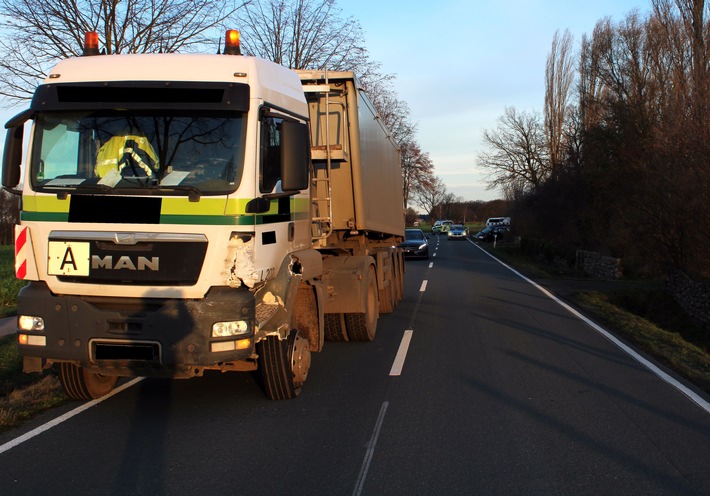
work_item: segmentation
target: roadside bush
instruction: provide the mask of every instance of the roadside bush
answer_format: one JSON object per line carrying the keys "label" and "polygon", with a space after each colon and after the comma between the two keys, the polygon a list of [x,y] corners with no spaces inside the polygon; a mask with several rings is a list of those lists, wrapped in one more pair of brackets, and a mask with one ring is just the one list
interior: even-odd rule
{"label": "roadside bush", "polygon": [[575,261],[575,250],[557,243],[548,240],[533,238],[523,237],[520,244],[520,248],[523,253],[533,259],[548,265],[557,266],[561,266],[567,268],[574,267]]}

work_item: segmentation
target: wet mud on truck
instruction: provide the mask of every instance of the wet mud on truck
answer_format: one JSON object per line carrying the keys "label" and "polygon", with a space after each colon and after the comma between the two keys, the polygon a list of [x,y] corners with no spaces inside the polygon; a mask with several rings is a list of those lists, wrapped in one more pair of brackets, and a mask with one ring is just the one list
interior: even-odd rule
{"label": "wet mud on truck", "polygon": [[259,371],[265,393],[274,400],[297,397],[307,377],[312,353],[322,351],[325,341],[370,341],[375,338],[379,314],[393,311],[403,295],[404,267],[399,245],[405,229],[399,152],[352,72],[292,71],[271,62],[240,54],[237,32],[229,31],[222,55],[174,54],[99,55],[97,35],[88,34],[83,56],[62,60],[35,91],[30,108],[8,121],[2,180],[3,187],[20,197],[20,223],[15,228],[16,276],[28,282],[18,295],[18,344],[27,373],[53,365],[67,394],[74,399],[93,399],[111,392],[119,377],[146,376],[192,378],[207,371]]}

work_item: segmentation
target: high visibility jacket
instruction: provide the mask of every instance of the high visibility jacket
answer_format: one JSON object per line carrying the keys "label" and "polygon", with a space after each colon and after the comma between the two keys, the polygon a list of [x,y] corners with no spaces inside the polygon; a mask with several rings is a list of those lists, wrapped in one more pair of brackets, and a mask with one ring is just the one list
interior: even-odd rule
{"label": "high visibility jacket", "polygon": [[153,171],[159,169],[159,160],[152,146],[147,138],[143,136],[133,135],[118,135],[112,137],[105,143],[100,148],[97,154],[97,158],[95,168],[95,174],[99,177],[103,177],[111,170],[116,170],[120,173],[126,167],[131,167],[129,161],[133,161],[134,165],[138,167],[144,172],[147,177],[153,177]]}

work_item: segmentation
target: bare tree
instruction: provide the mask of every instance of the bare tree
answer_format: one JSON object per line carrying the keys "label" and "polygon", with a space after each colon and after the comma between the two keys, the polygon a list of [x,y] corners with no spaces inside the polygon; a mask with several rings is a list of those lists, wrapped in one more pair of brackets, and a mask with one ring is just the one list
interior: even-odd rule
{"label": "bare tree", "polygon": [[480,153],[477,158],[477,165],[488,172],[489,189],[500,187],[505,191],[523,192],[537,189],[550,174],[550,166],[543,123],[538,113],[519,112],[513,107],[508,107],[498,121],[496,130],[484,130],[483,141],[489,151]]}
{"label": "bare tree", "polygon": [[221,26],[232,17],[243,4],[241,1],[197,0],[0,0],[1,14],[3,29],[0,34],[0,96],[4,97],[6,106],[13,106],[30,97],[39,80],[45,77],[49,69],[57,60],[77,55],[81,52],[84,32],[97,31],[106,53],[134,53],[191,51],[208,43],[213,44],[222,37]]}
{"label": "bare tree", "polygon": [[420,189],[412,192],[412,196],[415,203],[421,207],[429,216],[433,215],[435,208],[441,204],[445,200],[447,193],[446,187],[443,181],[437,176],[432,179],[430,183]]}
{"label": "bare tree", "polygon": [[403,193],[405,207],[409,204],[410,197],[416,194],[422,190],[426,190],[430,186],[434,180],[433,171],[434,167],[428,153],[423,153],[417,143],[413,141],[407,141],[400,144],[400,150],[403,180]]}
{"label": "bare tree", "polygon": [[557,31],[553,38],[551,51],[548,55],[545,75],[546,85],[544,116],[550,163],[553,171],[563,163],[563,153],[566,145],[564,141],[564,127],[570,111],[569,106],[570,93],[574,79],[573,37],[567,29],[562,36]]}
{"label": "bare tree", "polygon": [[355,18],[341,18],[341,9],[337,8],[335,0],[256,0],[249,3],[239,15],[241,30],[243,34],[242,45],[246,53],[270,60],[292,69],[341,70],[353,70],[365,83],[379,78],[379,63],[371,61],[364,43],[364,38],[360,24]]}
{"label": "bare tree", "polygon": [[400,100],[392,87],[394,76],[390,75],[381,77],[376,81],[371,80],[363,82],[366,87],[366,91],[370,97],[380,117],[387,128],[391,131],[393,140],[400,145],[406,143],[415,141],[417,126],[411,120],[410,110],[406,102]]}

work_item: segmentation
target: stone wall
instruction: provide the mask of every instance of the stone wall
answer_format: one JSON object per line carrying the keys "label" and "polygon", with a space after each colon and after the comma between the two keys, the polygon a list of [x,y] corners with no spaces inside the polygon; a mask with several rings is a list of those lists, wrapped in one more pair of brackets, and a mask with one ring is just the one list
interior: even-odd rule
{"label": "stone wall", "polygon": [[696,281],[693,280],[683,272],[679,270],[674,270],[669,272],[666,283],[667,290],[690,317],[696,321],[705,329],[710,330],[710,284]]}
{"label": "stone wall", "polygon": [[576,255],[576,268],[595,278],[606,279],[619,279],[623,274],[621,259],[602,255],[598,253],[589,251],[577,250]]}

